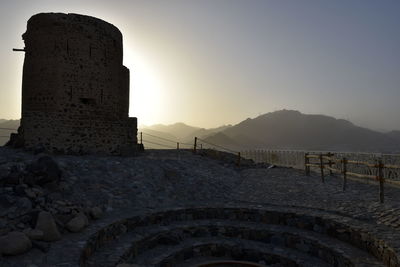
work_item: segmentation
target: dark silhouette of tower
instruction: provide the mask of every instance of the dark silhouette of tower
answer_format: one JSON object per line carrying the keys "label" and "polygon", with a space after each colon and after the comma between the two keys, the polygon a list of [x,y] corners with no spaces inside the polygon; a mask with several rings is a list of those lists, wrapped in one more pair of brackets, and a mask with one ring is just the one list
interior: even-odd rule
{"label": "dark silhouette of tower", "polygon": [[22,109],[21,128],[19,132],[19,137],[27,148],[42,146],[49,151],[67,153],[87,153],[124,154],[135,150],[137,145],[137,119],[128,117],[129,105],[129,69],[122,65],[123,55],[122,34],[114,25],[93,17],[75,14],[51,13],[41,13],[31,17],[27,24],[27,31],[22,35],[25,43],[25,58],[23,70],[22,95]]}

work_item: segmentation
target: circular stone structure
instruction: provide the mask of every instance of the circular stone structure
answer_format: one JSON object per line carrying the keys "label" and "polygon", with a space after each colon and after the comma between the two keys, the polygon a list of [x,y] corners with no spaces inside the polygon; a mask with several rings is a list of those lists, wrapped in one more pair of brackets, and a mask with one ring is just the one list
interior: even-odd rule
{"label": "circular stone structure", "polygon": [[177,267],[238,266],[248,267],[253,266],[381,266],[399,266],[398,250],[385,241],[384,231],[378,227],[345,216],[318,210],[280,206],[266,206],[260,207],[244,206],[242,207],[209,207],[181,208],[156,212],[132,217],[111,224],[99,230],[88,239],[80,257],[80,266],[114,266],[124,263],[139,266]]}
{"label": "circular stone structure", "polygon": [[198,265],[192,266],[195,267],[264,267],[267,265],[263,265],[250,262],[238,261],[209,261],[211,262],[206,262]]}

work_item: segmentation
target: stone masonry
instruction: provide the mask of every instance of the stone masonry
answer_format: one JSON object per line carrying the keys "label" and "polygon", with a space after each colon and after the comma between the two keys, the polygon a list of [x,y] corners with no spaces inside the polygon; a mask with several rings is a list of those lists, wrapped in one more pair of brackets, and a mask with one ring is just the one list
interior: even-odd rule
{"label": "stone masonry", "polygon": [[122,65],[123,55],[122,34],[116,27],[109,23],[93,17],[75,14],[51,13],[41,13],[31,17],[27,24],[27,30],[22,36],[25,43],[25,58],[23,70],[22,97],[22,109],[21,128],[18,135],[26,148],[42,147],[51,152],[74,154],[94,153],[107,154],[125,154],[135,151],[137,144],[137,119],[128,117],[129,105],[129,69]]}

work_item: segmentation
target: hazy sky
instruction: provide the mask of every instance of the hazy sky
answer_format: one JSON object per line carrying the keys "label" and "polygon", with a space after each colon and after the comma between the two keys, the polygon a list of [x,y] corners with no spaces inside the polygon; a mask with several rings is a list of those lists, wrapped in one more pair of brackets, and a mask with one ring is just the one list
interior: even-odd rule
{"label": "hazy sky", "polygon": [[106,20],[119,28],[124,35],[124,63],[131,71],[131,97],[130,116],[137,116],[140,124],[171,123],[180,121],[197,126],[211,127],[238,122],[249,117],[280,109],[295,109],[305,113],[320,113],[350,120],[357,124],[375,129],[400,129],[400,0],[337,0],[333,1],[311,0],[148,0],[79,1],[35,0],[1,0],[0,5],[0,118],[20,118],[20,108],[22,68],[24,53],[11,52],[12,48],[24,47],[21,37],[26,28],[26,22],[31,15],[42,12],[61,12],[87,14]]}

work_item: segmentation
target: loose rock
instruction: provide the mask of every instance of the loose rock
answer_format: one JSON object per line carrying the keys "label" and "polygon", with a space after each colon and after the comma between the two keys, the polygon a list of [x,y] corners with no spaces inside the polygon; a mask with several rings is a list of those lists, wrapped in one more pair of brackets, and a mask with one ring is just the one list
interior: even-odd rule
{"label": "loose rock", "polygon": [[102,217],[103,216],[103,212],[101,208],[97,207],[94,207],[90,209],[90,212],[89,212],[92,219],[98,219]]}
{"label": "loose rock", "polygon": [[42,240],[44,236],[44,234],[42,230],[34,229],[27,229],[23,232],[32,240]]}
{"label": "loose rock", "polygon": [[0,254],[9,255],[18,255],[26,252],[31,249],[32,245],[31,241],[30,240],[24,233],[20,232],[11,232],[6,235],[7,236],[0,237]]}
{"label": "loose rock", "polygon": [[45,253],[47,253],[50,249],[51,246],[50,243],[41,241],[34,240],[33,242],[32,240],[32,244],[33,248],[36,248]]}
{"label": "loose rock", "polygon": [[58,182],[61,176],[61,171],[58,165],[50,156],[44,156],[39,158],[36,162],[29,164],[26,168],[27,173],[24,178],[26,183],[32,185],[43,185],[47,183],[54,182]]}
{"label": "loose rock", "polygon": [[80,213],[66,224],[66,228],[71,232],[81,232],[88,224],[88,220],[86,216],[82,213]]}
{"label": "loose rock", "polygon": [[54,241],[59,240],[61,239],[61,235],[57,227],[53,217],[50,212],[48,212],[43,211],[39,213],[36,225],[36,229],[39,230],[43,231],[43,240],[46,241]]}

